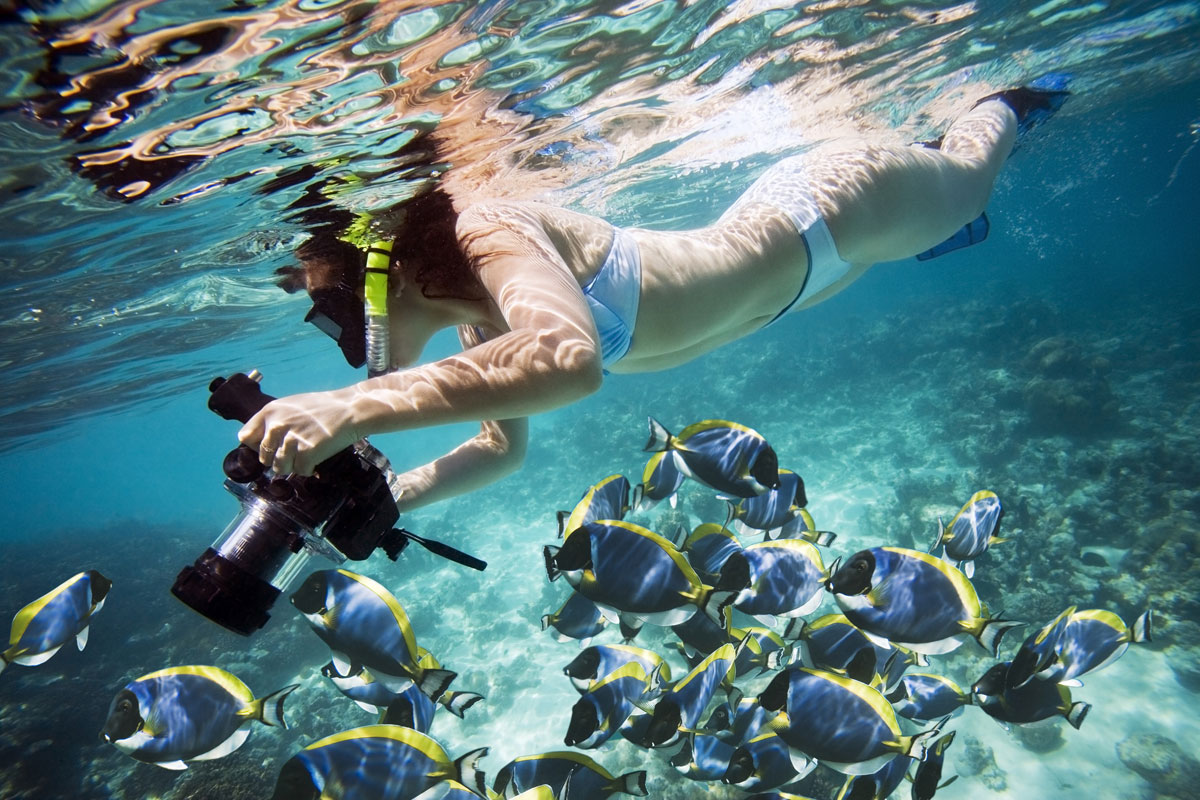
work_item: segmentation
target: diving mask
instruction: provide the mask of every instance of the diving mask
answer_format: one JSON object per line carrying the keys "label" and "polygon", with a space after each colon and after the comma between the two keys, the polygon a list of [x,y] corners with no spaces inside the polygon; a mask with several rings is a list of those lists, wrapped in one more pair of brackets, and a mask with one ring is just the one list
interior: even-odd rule
{"label": "diving mask", "polygon": [[370,377],[388,372],[389,353],[387,305],[388,297],[388,269],[392,248],[392,241],[379,241],[371,244],[366,251],[366,265],[361,297],[352,286],[342,282],[332,287],[312,291],[313,306],[306,316],[304,321],[314,325],[337,343],[347,362],[355,369],[367,364]]}

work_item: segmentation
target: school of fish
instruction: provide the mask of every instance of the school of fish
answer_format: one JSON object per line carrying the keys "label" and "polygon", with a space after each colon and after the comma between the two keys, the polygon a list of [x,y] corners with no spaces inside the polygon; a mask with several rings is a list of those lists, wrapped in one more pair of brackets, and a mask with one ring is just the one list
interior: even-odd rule
{"label": "school of fish", "polygon": [[[647,796],[645,770],[615,776],[582,751],[617,746],[655,750],[686,779],[738,786],[753,800],[799,800],[798,783],[821,764],[846,776],[836,800],[885,800],[909,779],[913,800],[928,800],[957,776],[942,780],[954,734],[945,727],[969,705],[1006,726],[1065,720],[1078,729],[1091,706],[1070,696],[1082,676],[1105,667],[1152,634],[1148,609],[1129,625],[1110,610],[1069,608],[1029,635],[1007,661],[999,657],[1002,636],[1025,623],[993,616],[971,583],[978,558],[1005,539],[997,535],[1003,511],[995,492],[977,491],[939,532],[929,552],[894,546],[869,547],[826,562],[821,550],[843,539],[813,522],[802,476],[780,466],[776,452],[761,434],[734,421],[702,420],[674,434],[651,417],[647,462],[638,485],[615,473],[588,487],[572,510],[558,512],[558,542],[544,546],[541,559],[550,582],[563,578],[568,590],[560,607],[541,616],[541,628],[578,647],[562,668],[579,700],[561,712],[564,749],[518,757],[500,769],[490,784],[478,766],[486,746],[452,757],[428,732],[439,708],[461,718],[484,697],[449,688],[458,676],[419,643],[403,606],[388,588],[367,576],[340,569],[316,570],[289,598],[330,652],[328,664],[317,668],[347,700],[379,716],[376,723],[323,736],[286,761],[277,778],[271,800],[412,800],[518,798],[525,800],[601,800],[615,794]],[[294,683],[259,697],[232,673],[208,664],[161,666],[117,690],[100,737],[137,761],[175,770],[236,752],[257,725],[285,728],[284,704],[298,687]],[[17,612],[0,666],[42,664],[73,638],[80,651],[113,583],[90,569],[75,575]],[[677,492],[690,479],[727,504],[725,520],[706,520],[691,530],[655,531],[625,518],[665,502],[675,509]],[[971,686],[962,688],[931,665],[972,638],[996,660]],[[635,643],[647,624],[671,641],[667,655]],[[814,614],[830,597],[841,613]]]}

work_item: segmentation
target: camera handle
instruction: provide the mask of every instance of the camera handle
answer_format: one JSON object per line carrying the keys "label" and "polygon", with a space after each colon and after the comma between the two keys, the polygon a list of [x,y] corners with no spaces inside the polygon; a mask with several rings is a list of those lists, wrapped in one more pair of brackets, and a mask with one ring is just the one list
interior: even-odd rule
{"label": "camera handle", "polygon": [[389,534],[385,534],[384,540],[380,546],[387,554],[391,560],[396,560],[399,554],[407,545],[409,540],[414,541],[436,555],[473,569],[481,571],[486,570],[487,562],[452,547],[444,543],[422,537],[402,528],[393,528]]}

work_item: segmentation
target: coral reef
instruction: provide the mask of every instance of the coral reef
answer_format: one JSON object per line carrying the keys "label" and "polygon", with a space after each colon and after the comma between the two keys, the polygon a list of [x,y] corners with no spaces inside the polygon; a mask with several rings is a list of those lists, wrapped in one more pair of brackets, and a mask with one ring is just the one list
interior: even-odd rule
{"label": "coral reef", "polygon": [[1200,760],[1182,750],[1174,740],[1160,734],[1140,733],[1127,737],[1116,744],[1116,752],[1123,763],[1149,783],[1160,800],[1188,800],[1195,797],[1200,781]]}

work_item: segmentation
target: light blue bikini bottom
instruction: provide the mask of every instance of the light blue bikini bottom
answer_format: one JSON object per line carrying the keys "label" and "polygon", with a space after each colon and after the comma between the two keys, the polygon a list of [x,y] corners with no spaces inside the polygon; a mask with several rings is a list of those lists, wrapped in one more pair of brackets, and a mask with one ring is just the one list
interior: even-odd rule
{"label": "light blue bikini bottom", "polygon": [[770,167],[747,189],[721,217],[719,222],[723,222],[740,212],[747,205],[761,203],[782,210],[791,220],[806,251],[809,268],[797,295],[766,324],[771,324],[792,309],[801,300],[812,296],[844,277],[851,270],[851,264],[841,259],[827,225],[821,216],[806,176],[804,154],[783,159]]}
{"label": "light blue bikini bottom", "polygon": [[641,260],[637,244],[632,235],[622,228],[614,227],[614,234],[609,253],[598,271],[582,289],[594,319],[600,341],[603,366],[607,368],[621,359],[630,349],[639,304],[641,287]]}

